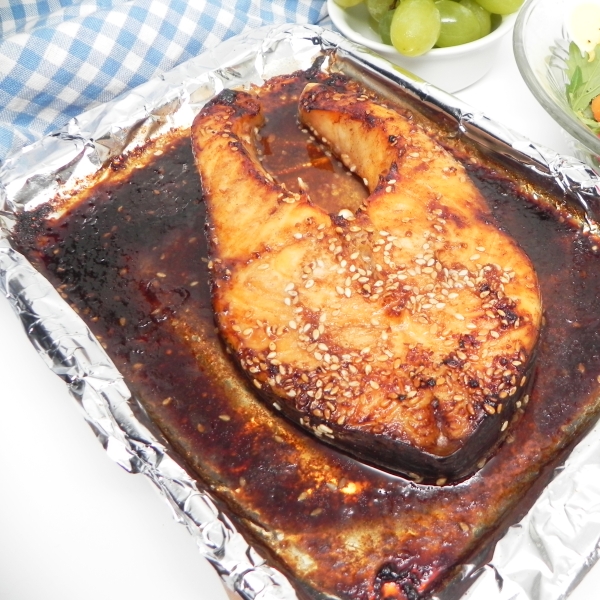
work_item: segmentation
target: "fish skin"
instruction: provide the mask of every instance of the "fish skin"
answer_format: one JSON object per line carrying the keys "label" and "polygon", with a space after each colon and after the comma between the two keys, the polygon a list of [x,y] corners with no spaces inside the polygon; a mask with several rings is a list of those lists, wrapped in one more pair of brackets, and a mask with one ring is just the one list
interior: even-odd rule
{"label": "fish skin", "polygon": [[227,91],[204,108],[192,125],[192,143],[207,205],[213,308],[222,338],[263,399],[321,439],[361,459],[418,478],[463,478],[500,442],[518,400],[527,391],[541,324],[542,306],[537,278],[528,257],[505,232],[497,228],[486,202],[459,163],[413,121],[352,86],[307,85],[299,101],[299,119],[351,169],[364,179],[370,193],[362,208],[343,219],[312,204],[308,193],[293,194],[273,180],[258,161],[256,137],[263,119],[257,94]]}

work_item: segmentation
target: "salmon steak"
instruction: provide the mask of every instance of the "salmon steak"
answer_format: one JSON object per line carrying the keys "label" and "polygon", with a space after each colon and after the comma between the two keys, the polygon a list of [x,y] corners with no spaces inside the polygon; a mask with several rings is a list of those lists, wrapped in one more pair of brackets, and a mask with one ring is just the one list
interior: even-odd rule
{"label": "salmon steak", "polygon": [[542,305],[536,273],[527,255],[507,233],[498,227],[483,196],[470,179],[463,165],[422,129],[406,111],[393,108],[353,82],[338,79],[333,83],[309,83],[299,97],[299,121],[362,181],[370,194],[358,209],[331,214],[312,202],[308,192],[294,193],[276,181],[262,166],[257,145],[263,120],[259,93],[226,90],[207,104],[192,124],[192,144],[206,204],[212,302],[217,326],[229,352],[264,401],[318,438],[361,460],[410,477],[440,484],[467,476],[478,468],[501,442],[529,390],[542,320]]}

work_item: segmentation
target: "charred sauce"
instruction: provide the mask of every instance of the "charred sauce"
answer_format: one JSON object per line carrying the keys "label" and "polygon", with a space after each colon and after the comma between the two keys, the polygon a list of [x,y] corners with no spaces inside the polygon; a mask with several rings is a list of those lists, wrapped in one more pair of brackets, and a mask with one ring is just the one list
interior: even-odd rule
{"label": "charred sauce", "polygon": [[[108,167],[117,173],[142,156],[151,158],[117,181],[109,176],[84,192],[61,218],[50,219],[48,208],[22,214],[14,237],[23,252],[46,274],[99,338],[156,425],[197,476],[278,566],[291,576],[303,598],[319,598],[326,594],[345,599],[426,599],[534,500],[534,492],[547,480],[543,470],[560,459],[598,412],[597,388],[600,375],[600,262],[597,245],[553,209],[521,194],[514,182],[490,165],[468,162],[470,175],[489,202],[497,219],[530,256],[541,284],[545,315],[533,390],[504,444],[478,473],[455,485],[430,486],[391,475],[349,458],[294,427],[263,406],[229,360],[214,329],[208,281],[207,250],[204,232],[205,211],[188,137],[180,132],[158,150],[151,144],[136,155],[115,161]],[[294,191],[307,186],[314,201],[336,214],[342,208],[356,209],[367,192],[319,143],[296,125],[296,101],[310,75],[298,75],[263,98],[268,117],[260,150],[265,168]]]}

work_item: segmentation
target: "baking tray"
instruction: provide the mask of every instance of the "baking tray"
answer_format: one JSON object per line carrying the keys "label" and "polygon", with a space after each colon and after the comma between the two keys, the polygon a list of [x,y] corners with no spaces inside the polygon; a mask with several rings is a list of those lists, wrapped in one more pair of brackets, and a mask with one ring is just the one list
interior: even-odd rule
{"label": "baking tray", "polygon": [[[270,30],[259,30],[233,40],[118,99],[74,119],[64,129],[8,158],[0,169],[3,234],[0,249],[0,281],[32,341],[52,369],[66,380],[73,395],[82,403],[87,419],[113,459],[130,472],[144,472],[160,489],[197,540],[203,554],[213,563],[227,584],[246,598],[294,598],[294,591],[284,576],[270,567],[244,539],[207,493],[199,489],[164,443],[154,433],[111,362],[85,326],[47,282],[11,247],[10,234],[14,214],[28,210],[81,185],[111,159],[175,127],[186,127],[203,104],[223,88],[261,82],[275,75],[310,66],[316,56],[323,52],[385,94],[396,87],[454,125],[456,132],[474,141],[489,154],[539,178],[562,195],[566,208],[590,235],[597,234],[598,179],[582,164],[530,143],[443,92],[328,31],[316,27],[292,26]],[[594,429],[570,457],[521,523],[511,528],[497,546],[494,558],[463,566],[462,579],[475,582],[475,593],[487,598],[562,598],[595,561],[600,527],[584,518],[593,509],[594,453],[599,435]],[[456,597],[458,587],[450,588],[439,597]],[[557,517],[557,512],[571,516],[564,524]]]}

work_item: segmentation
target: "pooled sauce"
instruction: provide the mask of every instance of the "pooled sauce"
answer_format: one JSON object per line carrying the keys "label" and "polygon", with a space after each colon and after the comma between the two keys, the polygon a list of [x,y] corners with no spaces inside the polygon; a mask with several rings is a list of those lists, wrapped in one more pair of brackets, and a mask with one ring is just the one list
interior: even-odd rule
{"label": "pooled sauce", "polygon": [[[145,168],[134,169],[125,181],[106,179],[81,195],[81,201],[58,221],[47,220],[44,208],[22,215],[14,235],[22,250],[50,279],[96,334],[157,426],[207,487],[270,557],[290,575],[304,598],[318,598],[325,594],[345,599],[424,599],[457,572],[456,568],[505,527],[507,515],[524,511],[533,499],[529,490],[544,483],[549,473],[542,474],[589,424],[599,408],[596,398],[600,371],[600,261],[595,243],[566,223],[553,211],[519,195],[513,185],[489,167],[469,164],[470,175],[485,195],[501,225],[520,243],[533,262],[541,285],[545,317],[532,394],[504,444],[477,474],[455,485],[429,486],[382,472],[348,457],[309,436],[263,406],[229,360],[215,332],[210,300],[204,228],[205,211],[187,135],[176,136]],[[319,204],[333,197],[329,210],[352,209],[367,195],[358,180],[346,175],[335,160],[296,126],[295,101],[307,79],[291,77],[286,98],[264,97],[269,120],[262,133],[264,167],[295,190],[300,176]]]}

